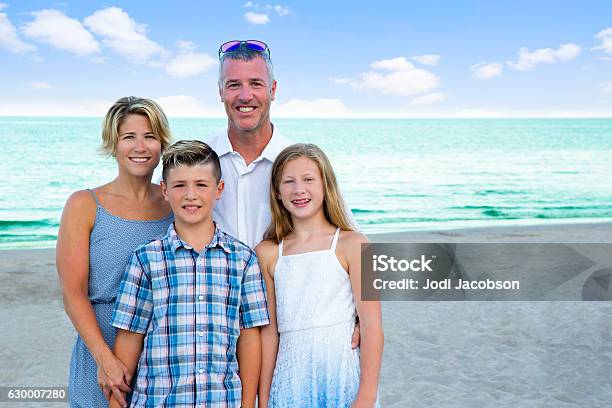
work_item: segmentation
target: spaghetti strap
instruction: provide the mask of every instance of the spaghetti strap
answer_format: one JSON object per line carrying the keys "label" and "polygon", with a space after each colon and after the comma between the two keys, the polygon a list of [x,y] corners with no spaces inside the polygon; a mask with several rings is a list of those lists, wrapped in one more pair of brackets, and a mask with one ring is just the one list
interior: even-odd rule
{"label": "spaghetti strap", "polygon": [[339,236],[340,228],[337,228],[337,229],[334,236],[330,250],[335,253],[336,248]]}
{"label": "spaghetti strap", "polygon": [[100,203],[97,196],[94,191],[93,189],[87,189],[90,193],[94,199],[96,204],[96,206],[101,207]]}
{"label": "spaghetti strap", "polygon": [[278,251],[278,259],[280,259],[283,255],[282,256],[283,250],[283,244],[284,240],[281,240],[280,244],[279,242]]}

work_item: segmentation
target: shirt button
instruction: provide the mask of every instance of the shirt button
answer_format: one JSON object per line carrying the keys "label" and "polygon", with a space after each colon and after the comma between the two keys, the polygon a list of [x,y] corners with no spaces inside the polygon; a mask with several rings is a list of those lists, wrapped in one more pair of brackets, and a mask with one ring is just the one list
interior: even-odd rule
{"label": "shirt button", "polygon": [[198,333],[197,331],[197,335],[201,337],[205,336],[204,335],[204,332],[203,331],[199,331]]}
{"label": "shirt button", "polygon": [[198,298],[200,300],[204,300],[204,296],[203,295],[199,295]]}
{"label": "shirt button", "polygon": [[204,373],[204,369],[202,368],[201,368],[197,371],[201,374]]}

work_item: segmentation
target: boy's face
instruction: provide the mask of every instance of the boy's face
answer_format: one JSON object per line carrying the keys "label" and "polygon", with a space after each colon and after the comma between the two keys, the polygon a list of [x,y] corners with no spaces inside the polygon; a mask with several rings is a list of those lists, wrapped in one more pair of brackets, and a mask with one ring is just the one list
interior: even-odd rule
{"label": "boy's face", "polygon": [[212,164],[190,166],[180,165],[169,170],[166,181],[161,183],[162,191],[164,197],[169,203],[174,213],[175,220],[187,225],[195,226],[212,220],[212,213],[215,202],[220,198],[224,187],[223,181],[217,183]]}

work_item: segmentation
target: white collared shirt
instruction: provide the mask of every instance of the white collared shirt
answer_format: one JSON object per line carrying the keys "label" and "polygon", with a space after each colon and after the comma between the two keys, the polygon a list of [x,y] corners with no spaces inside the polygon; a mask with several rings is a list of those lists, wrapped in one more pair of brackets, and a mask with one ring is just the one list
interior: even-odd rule
{"label": "white collared shirt", "polygon": [[256,246],[262,239],[265,231],[269,225],[271,220],[269,197],[269,188],[272,166],[277,155],[286,147],[292,143],[277,132],[275,127],[273,135],[261,154],[247,166],[245,160],[238,152],[234,151],[226,131],[213,136],[206,142],[219,154],[225,188],[221,198],[216,204],[213,211],[213,218],[221,230],[237,238],[244,243],[251,247]]}

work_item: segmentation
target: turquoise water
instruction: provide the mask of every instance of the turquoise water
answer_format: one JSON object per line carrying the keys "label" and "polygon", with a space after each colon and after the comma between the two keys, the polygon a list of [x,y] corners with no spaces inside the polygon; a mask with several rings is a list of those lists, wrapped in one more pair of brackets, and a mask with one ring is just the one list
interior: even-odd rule
{"label": "turquoise water", "polygon": [[[488,225],[595,220],[612,217],[612,120],[535,120],[531,119],[491,120],[275,120],[276,128],[294,141],[317,143],[327,152],[337,173],[343,191],[362,229],[365,233]],[[101,118],[72,118],[0,117],[0,172],[3,180],[0,184],[0,248],[49,247],[54,245],[63,204],[72,191],[102,184],[113,179],[116,169],[113,160],[98,154]],[[225,119],[175,119],[170,121],[176,139],[201,138],[225,127]]]}

